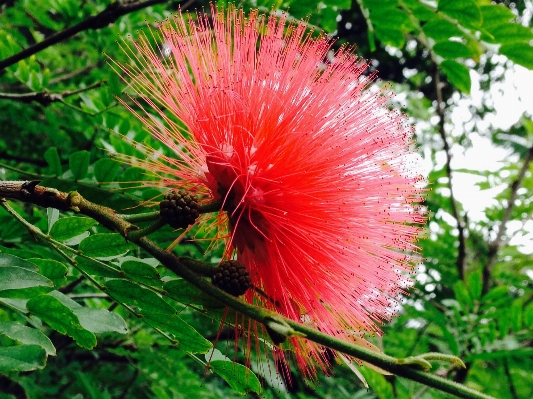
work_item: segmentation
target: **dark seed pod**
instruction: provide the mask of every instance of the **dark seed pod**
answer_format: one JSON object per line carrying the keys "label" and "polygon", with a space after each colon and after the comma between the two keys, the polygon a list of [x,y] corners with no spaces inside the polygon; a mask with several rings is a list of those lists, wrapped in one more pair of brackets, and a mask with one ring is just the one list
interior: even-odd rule
{"label": "dark seed pod", "polygon": [[215,268],[215,272],[212,277],[212,284],[231,295],[236,296],[242,295],[250,288],[251,282],[251,278],[249,273],[245,266],[233,260],[223,262]]}
{"label": "dark seed pod", "polygon": [[170,190],[165,196],[164,200],[160,202],[160,217],[173,228],[177,229],[180,228],[185,228],[190,225],[194,224],[199,215],[199,206],[195,197],[182,190]]}

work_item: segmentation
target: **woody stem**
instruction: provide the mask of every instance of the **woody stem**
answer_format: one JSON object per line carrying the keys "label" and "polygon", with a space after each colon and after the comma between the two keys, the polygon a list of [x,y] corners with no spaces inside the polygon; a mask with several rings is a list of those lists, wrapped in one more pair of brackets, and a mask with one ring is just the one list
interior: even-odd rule
{"label": "woody stem", "polygon": [[44,187],[39,186],[37,182],[18,182],[0,182],[0,197],[15,199],[61,210],[73,210],[90,217],[109,229],[118,232],[142,248],[170,270],[210,296],[238,312],[260,323],[267,325],[277,324],[287,331],[287,336],[304,336],[309,340],[367,362],[392,373],[454,395],[462,398],[495,399],[489,396],[462,385],[430,373],[416,369],[408,364],[404,359],[398,359],[383,353],[378,353],[323,333],[308,326],[287,318],[268,310],[244,302],[217,288],[189,267],[192,263],[186,258],[181,258],[161,248],[145,236],[127,236],[136,227],[115,213],[112,209],[92,203],[84,198],[77,192],[66,193]]}

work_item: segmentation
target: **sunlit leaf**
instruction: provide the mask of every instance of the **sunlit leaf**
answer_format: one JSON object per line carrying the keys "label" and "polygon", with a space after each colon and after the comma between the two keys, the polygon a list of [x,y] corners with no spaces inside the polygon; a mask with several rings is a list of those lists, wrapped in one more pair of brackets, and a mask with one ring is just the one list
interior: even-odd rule
{"label": "sunlit leaf", "polygon": [[440,65],[441,70],[443,71],[451,83],[464,93],[469,94],[471,87],[471,81],[469,69],[465,66],[457,62],[449,60],[444,60]]}
{"label": "sunlit leaf", "polygon": [[480,9],[477,3],[473,0],[440,0],[438,3],[438,10],[455,19],[466,26],[480,26],[483,21]]}
{"label": "sunlit leaf", "polygon": [[502,45],[499,50],[500,53],[508,57],[512,61],[529,69],[533,70],[533,47],[528,43],[514,43],[512,44]]}

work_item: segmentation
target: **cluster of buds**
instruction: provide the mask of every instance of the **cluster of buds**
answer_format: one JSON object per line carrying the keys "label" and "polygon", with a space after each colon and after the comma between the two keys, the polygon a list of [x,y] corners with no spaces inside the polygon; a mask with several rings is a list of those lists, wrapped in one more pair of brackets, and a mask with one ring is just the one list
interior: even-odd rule
{"label": "cluster of buds", "polygon": [[173,228],[177,229],[182,228],[186,228],[190,225],[194,224],[199,215],[199,205],[195,197],[182,190],[170,190],[165,196],[163,201],[160,202],[160,215],[163,220]]}

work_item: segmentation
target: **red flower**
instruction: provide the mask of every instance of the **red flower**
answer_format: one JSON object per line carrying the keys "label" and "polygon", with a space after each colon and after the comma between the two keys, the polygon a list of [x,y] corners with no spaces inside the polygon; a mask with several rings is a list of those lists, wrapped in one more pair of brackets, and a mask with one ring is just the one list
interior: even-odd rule
{"label": "red flower", "polygon": [[[221,198],[234,210],[227,214],[226,258],[235,255],[251,272],[253,285],[260,288],[266,295],[249,290],[245,300],[271,308],[292,319],[310,323],[325,333],[347,339],[356,339],[365,332],[380,332],[376,324],[391,318],[400,295],[409,284],[405,272],[412,272],[412,253],[416,252],[415,242],[424,219],[414,203],[421,201],[420,176],[410,171],[417,163],[411,147],[412,129],[400,113],[389,110],[386,104],[391,96],[371,85],[375,75],[364,75],[368,65],[345,46],[333,54],[331,50],[332,41],[324,35],[314,39],[304,23],[288,23],[285,16],[268,18],[253,11],[247,16],[240,10],[230,8],[224,13],[212,7],[213,18],[200,14],[195,22],[180,15],[124,48],[134,65],[119,66],[129,77],[132,86],[159,115],[137,114],[154,136],[174,152],[174,156],[143,161],[146,168],[165,177],[164,185],[190,188],[207,198]],[[315,364],[325,369],[326,355],[313,343],[294,338],[292,342],[300,367],[313,374]],[[163,45],[152,45],[154,39]]]}

